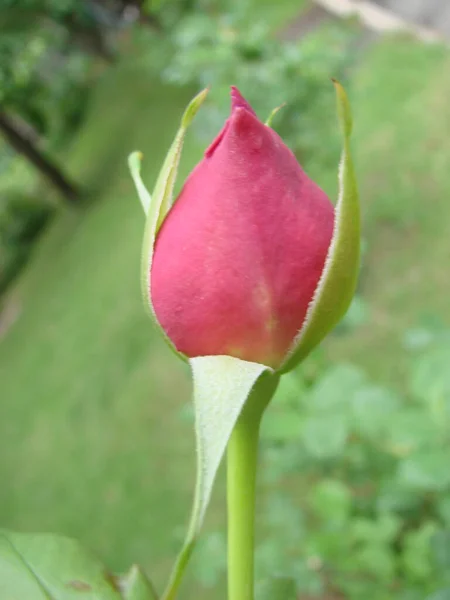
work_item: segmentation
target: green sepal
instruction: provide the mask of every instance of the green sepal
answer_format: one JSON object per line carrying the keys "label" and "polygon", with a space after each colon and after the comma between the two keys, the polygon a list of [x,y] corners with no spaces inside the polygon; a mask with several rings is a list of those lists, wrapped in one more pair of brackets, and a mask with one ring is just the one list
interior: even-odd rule
{"label": "green sepal", "polygon": [[182,117],[179,129],[169,150],[157,179],[152,196],[148,191],[142,181],[140,171],[142,156],[141,152],[134,152],[129,157],[128,162],[133,180],[146,215],[146,220],[142,252],[141,269],[141,285],[144,302],[153,321],[172,350],[181,358],[186,361],[186,357],[177,351],[159,324],[156,317],[151,300],[151,279],[150,275],[155,241],[158,230],[171,207],[173,202],[173,191],[181,155],[184,139],[189,126],[206,97],[209,90],[205,89],[196,96],[189,104]]}
{"label": "green sepal", "polygon": [[163,600],[170,600],[174,599],[203,522],[217,472],[236,422],[246,402],[260,402],[266,405],[274,393],[278,382],[278,376],[274,375],[271,369],[262,364],[244,361],[230,356],[204,356],[190,359],[194,384],[194,401],[196,428],[197,466],[196,485],[192,513],[185,541],[175,565]]}
{"label": "green sepal", "polygon": [[286,102],[285,102],[280,105],[274,108],[271,112],[265,123],[266,126],[271,127],[272,121],[276,114],[285,106],[286,106]]}
{"label": "green sepal", "polygon": [[138,565],[133,565],[128,573],[120,578],[119,583],[124,600],[158,600],[157,595],[151,583]]}
{"label": "green sepal", "polygon": [[339,82],[333,81],[336,90],[338,115],[343,138],[343,147],[339,171],[339,193],[335,211],[334,231],[323,271],[314,295],[308,309],[304,323],[280,372],[287,372],[293,368],[308,355],[311,351],[341,319],[348,309],[356,288],[360,259],[360,208],[355,174],[350,149],[350,140],[352,125],[350,106],[344,89]]}

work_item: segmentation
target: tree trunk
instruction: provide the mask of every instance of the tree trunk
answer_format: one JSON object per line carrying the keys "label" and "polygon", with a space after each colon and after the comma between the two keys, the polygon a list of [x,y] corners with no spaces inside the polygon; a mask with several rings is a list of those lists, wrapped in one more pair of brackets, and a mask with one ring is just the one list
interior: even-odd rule
{"label": "tree trunk", "polygon": [[74,204],[79,200],[79,190],[61,170],[50,160],[46,157],[26,134],[21,129],[16,123],[12,117],[0,109],[0,131],[9,143],[16,151],[24,156],[64,197],[69,203]]}

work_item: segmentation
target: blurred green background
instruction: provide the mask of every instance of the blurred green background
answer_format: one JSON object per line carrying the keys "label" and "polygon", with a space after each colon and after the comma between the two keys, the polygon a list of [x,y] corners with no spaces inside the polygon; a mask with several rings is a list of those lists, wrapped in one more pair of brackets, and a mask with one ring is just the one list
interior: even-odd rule
{"label": "blurred green background", "polygon": [[[210,96],[187,137],[179,178],[181,183],[227,117],[229,84],[237,84],[264,120],[274,106],[287,102],[272,124],[295,151],[307,172],[335,199],[340,146],[331,76],[342,80],[350,96],[355,122],[353,145],[362,200],[364,254],[358,293],[343,323],[297,371],[286,377],[263,423],[258,501],[257,580],[275,572],[295,577],[299,599],[447,600],[450,596],[450,239],[450,55],[445,41],[425,44],[412,34],[374,35],[355,18],[342,21],[308,1],[164,0],[153,2],[106,0],[2,0],[0,12],[0,248],[0,527],[32,531],[55,531],[80,538],[118,572],[139,561],[161,590],[184,534],[193,493],[195,460],[190,374],[154,334],[141,302],[138,271],[144,218],[125,163],[131,150],[143,151],[143,179],[152,186],[188,99],[203,86],[212,85]],[[224,475],[221,471],[202,537],[180,597],[212,600],[224,597],[225,551]]]}

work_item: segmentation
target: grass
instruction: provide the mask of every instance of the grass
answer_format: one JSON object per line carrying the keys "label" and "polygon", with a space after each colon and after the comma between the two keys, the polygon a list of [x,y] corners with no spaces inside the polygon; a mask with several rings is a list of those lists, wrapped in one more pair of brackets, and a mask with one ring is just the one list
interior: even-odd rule
{"label": "grass", "polygon": [[[2,525],[15,529],[59,531],[78,536],[98,551],[112,567],[120,570],[138,558],[152,571],[172,559],[178,540],[172,529],[186,522],[192,493],[193,435],[190,425],[181,420],[176,409],[190,397],[189,378],[164,345],[154,338],[142,305],[139,283],[139,261],[144,217],[125,165],[128,152],[138,148],[145,152],[144,175],[150,184],[155,178],[190,92],[162,88],[134,69],[131,62],[105,75],[93,98],[90,113],[71,154],[68,165],[73,174],[103,190],[83,213],[63,213],[55,222],[41,244],[15,295],[21,303],[22,316],[0,345],[0,367],[1,479],[7,483],[0,498]],[[193,161],[198,153],[187,142],[187,154]]]}
{"label": "grass", "polygon": [[[105,73],[92,98],[88,117],[67,159],[70,171],[97,191],[92,203],[81,213],[62,212],[48,231],[13,296],[21,309],[21,317],[0,342],[0,478],[4,483],[0,500],[1,526],[22,530],[52,530],[76,536],[99,552],[113,569],[121,569],[136,561],[141,562],[161,587],[183,533],[190,507],[194,461],[192,425],[179,414],[191,394],[188,373],[153,334],[142,306],[139,285],[139,261],[143,216],[126,167],[126,155],[135,148],[144,151],[144,180],[153,181],[191,91],[160,87],[137,62],[130,60]],[[357,123],[355,145],[366,224],[365,233],[368,250],[360,289],[371,310],[370,322],[351,333],[331,338],[325,346],[330,359],[348,359],[367,367],[378,379],[397,380],[402,363],[401,334],[429,313],[448,321],[448,252],[450,165],[450,113],[446,102],[450,91],[449,58],[441,48],[423,47],[410,41],[387,40],[372,50],[353,77],[351,88]],[[187,140],[181,178],[201,153],[191,135]],[[209,520],[222,523],[224,509],[218,494]],[[321,174],[325,185],[336,174]]]}

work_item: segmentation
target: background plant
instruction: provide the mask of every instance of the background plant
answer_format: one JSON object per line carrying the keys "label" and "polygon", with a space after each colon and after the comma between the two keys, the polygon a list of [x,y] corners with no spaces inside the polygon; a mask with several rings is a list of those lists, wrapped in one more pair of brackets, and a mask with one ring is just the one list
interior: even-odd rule
{"label": "background plant", "polygon": [[[191,393],[185,371],[169,369],[171,355],[153,339],[142,309],[137,273],[129,268],[139,254],[143,221],[124,161],[131,148],[143,149],[145,177],[151,181],[172,137],[174,125],[189,97],[199,88],[188,90],[164,84],[156,71],[162,63],[167,67],[167,51],[152,31],[140,26],[122,30],[116,65],[94,67],[86,110],[70,142],[59,149],[58,156],[76,180],[92,191],[87,204],[74,215],[59,211],[33,250],[31,260],[22,277],[3,295],[0,322],[0,474],[5,484],[0,495],[1,525],[14,529],[59,531],[77,537],[98,552],[117,573],[138,559],[160,588],[183,534],[191,496],[193,444],[188,408],[182,402]],[[366,249],[360,289],[361,309],[323,347],[300,375],[293,401],[305,412],[302,400],[335,364],[355,367],[367,383],[387,389],[405,409],[418,408],[421,402],[410,390],[414,362],[429,352],[422,343],[449,345],[443,332],[448,324],[448,264],[449,192],[448,97],[450,90],[448,49],[439,45],[427,46],[399,35],[356,46],[344,73],[355,114],[355,152],[364,207]],[[262,578],[271,559],[280,565],[280,571],[295,569],[304,596],[329,586],[336,597],[358,593],[340,590],[344,570],[336,553],[318,562],[295,541],[302,535],[311,540],[332,518],[315,516],[313,492],[323,479],[344,488],[343,499],[351,497],[350,521],[359,516],[376,523],[382,513],[374,507],[378,486],[362,499],[353,490],[353,472],[328,469],[316,458],[311,479],[304,477],[297,457],[305,454],[303,438],[274,442],[273,437],[265,443],[262,469],[267,479],[260,486],[261,521],[283,522],[260,531],[259,573]],[[429,577],[419,579],[400,565],[398,543],[428,520],[440,530],[448,528],[436,501],[446,497],[447,491],[429,492],[416,488],[411,495],[421,506],[392,512],[401,518],[400,534],[390,546],[394,551],[396,590],[387,590],[380,576],[368,575],[364,564],[350,577],[374,595],[425,597],[442,600],[448,587],[430,556],[429,531],[421,537]],[[223,561],[219,531],[224,527],[220,483],[205,530],[205,551],[196,556],[203,576],[214,582],[212,555]],[[17,159],[0,173],[2,186],[24,191],[39,202],[53,202],[53,194]],[[279,32],[296,19],[298,3],[280,2],[274,10],[260,2],[260,18]],[[334,197],[336,159],[323,163],[304,153],[303,166]],[[406,460],[377,447],[376,481],[384,481],[383,469],[397,477],[394,467]],[[223,586],[206,587],[190,576],[182,592],[184,597],[219,598]],[[204,145],[194,136],[188,138],[182,168],[184,175],[200,156]],[[296,44],[313,44],[327,56],[329,26],[318,28]],[[310,142],[333,154],[335,130]],[[322,128],[322,117],[311,105],[304,131]],[[6,326],[10,309],[22,311],[14,326]],[[346,437],[344,454],[363,445]],[[332,90],[322,96],[334,115]],[[284,109],[275,117],[274,126],[280,132]],[[276,400],[268,417],[279,410]],[[427,514],[427,498],[434,508]],[[282,552],[292,546],[287,559]]]}
{"label": "background plant", "polygon": [[[266,529],[257,554],[261,576],[276,565],[280,575],[295,577],[300,593],[324,594],[339,590],[346,598],[360,598],[366,595],[376,599],[393,598],[424,598],[449,584],[449,534],[450,480],[448,472],[449,434],[448,430],[449,388],[448,362],[449,354],[448,334],[429,343],[412,357],[407,392],[404,396],[372,382],[361,369],[348,364],[320,365],[318,356],[311,359],[308,367],[314,370],[314,378],[299,370],[283,380],[272,411],[264,421],[263,430],[264,450],[263,467],[265,484],[270,491],[262,514]],[[218,532],[207,536],[197,563],[197,575],[206,586],[211,585],[224,569],[222,550],[224,539]],[[300,499],[298,489],[307,490]]]}

